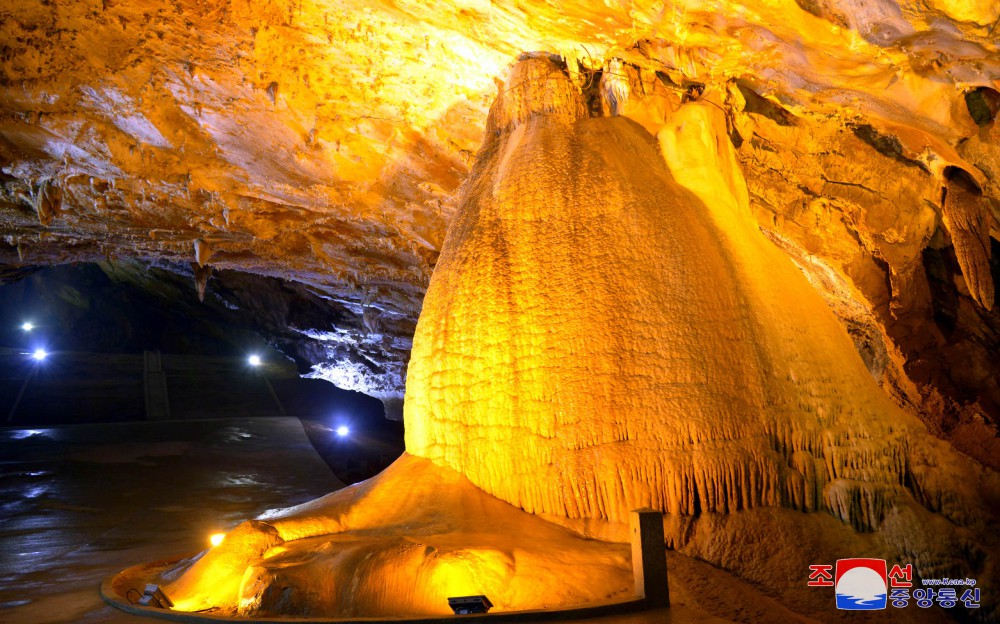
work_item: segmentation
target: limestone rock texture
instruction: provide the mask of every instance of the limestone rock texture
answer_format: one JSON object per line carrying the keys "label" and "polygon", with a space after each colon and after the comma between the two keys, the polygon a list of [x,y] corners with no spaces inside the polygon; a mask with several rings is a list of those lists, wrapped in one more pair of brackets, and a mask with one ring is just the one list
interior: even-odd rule
{"label": "limestone rock texture", "polygon": [[482,492],[457,472],[407,454],[377,477],[297,507],[273,511],[230,530],[222,544],[176,566],[159,579],[179,610],[256,617],[281,616],[361,618],[449,614],[448,597],[487,594],[498,610],[550,608],[628,598],[633,587],[628,544],[592,541],[522,511]]}
{"label": "limestone rock texture", "polygon": [[[880,388],[833,309],[785,250],[759,230],[721,101],[727,94],[710,88],[676,108],[654,135],[626,116],[591,117],[587,102],[556,56],[531,53],[514,65],[489,115],[487,130],[428,289],[414,339],[404,410],[407,453],[380,476],[298,507],[270,512],[231,531],[222,544],[167,572],[161,579],[180,610],[245,615],[389,616],[445,612],[447,596],[486,592],[502,610],[561,607],[628,596],[627,512],[648,506],[665,512],[666,546],[752,582],[788,616],[848,621],[830,606],[830,595],[805,586],[809,564],[859,554],[912,564],[918,578],[969,577],[991,587],[997,578],[1000,479],[995,471],[954,450]],[[995,621],[999,603],[985,595],[977,620]],[[926,622],[926,612],[899,610],[884,617]]]}
{"label": "limestone rock texture", "polygon": [[[850,286],[853,297],[838,304],[844,311],[859,305],[872,311],[871,324],[847,320],[866,349],[888,354],[885,387],[903,397],[942,436],[974,454],[978,437],[994,438],[1000,403],[996,358],[1000,321],[977,300],[997,262],[964,256],[966,238],[996,245],[1000,166],[997,144],[999,7],[990,0],[778,0],[676,0],[669,2],[390,2],[275,0],[256,2],[13,0],[0,9],[0,262],[9,276],[36,265],[123,258],[185,266],[196,260],[207,297],[213,297],[213,281],[201,264],[295,281],[327,301],[336,316],[353,316],[336,330],[297,327],[316,376],[384,398],[389,414],[399,418],[410,341],[425,289],[485,126],[487,111],[511,59],[528,50],[562,54],[579,89],[597,89],[607,67],[616,66],[628,81],[628,116],[654,129],[695,85],[738,86],[741,92],[723,102],[750,186],[752,210],[768,233]],[[967,172],[983,201],[975,232],[954,233],[945,219],[942,193],[948,167]],[[976,459],[998,455],[995,445]]]}
{"label": "limestone rock texture", "polygon": [[[1000,5],[991,0],[694,0],[614,2],[356,1],[12,0],[0,8],[0,280],[17,280],[39,265],[124,259],[134,266],[164,267],[191,279],[190,297],[223,304],[235,279],[243,307],[317,376],[383,399],[389,417],[406,417],[411,457],[376,486],[398,492],[409,469],[445,483],[452,469],[489,493],[588,535],[618,539],[617,525],[633,501],[667,510],[670,545],[741,576],[801,613],[818,613],[817,597],[798,583],[811,554],[908,556],[923,574],[980,572],[995,580],[995,482],[1000,463],[1000,310],[995,304],[1000,256]],[[291,543],[339,531],[320,507],[301,511],[314,528],[272,536],[267,519],[245,531],[264,551],[230,541],[257,599],[286,579],[262,563]],[[301,612],[313,602],[242,602],[220,583],[219,605],[246,612]],[[628,99],[622,115],[599,119],[611,67]],[[190,604],[213,604],[197,574],[189,572]],[[455,517],[444,491],[432,490],[421,501],[442,499],[438,512]],[[287,569],[303,563],[285,552]],[[996,619],[995,603],[979,616]]]}
{"label": "limestone rock texture", "polygon": [[[570,79],[551,61],[535,57],[517,65],[491,115],[488,133],[432,278],[415,336],[404,407],[407,451],[463,473],[474,485],[518,507],[592,535],[621,540],[629,509],[652,507],[668,514],[668,542],[744,574],[761,564],[745,545],[714,551],[699,543],[704,525],[717,515],[734,525],[758,517],[764,508],[782,508],[766,525],[817,527],[817,512],[833,515],[897,559],[918,552],[929,571],[982,565],[976,573],[993,578],[998,475],[950,449],[881,391],[834,313],[785,254],[759,231],[721,108],[706,96],[681,106],[660,130],[658,143],[641,125],[623,118],[590,118],[572,103]],[[795,545],[772,543],[770,547],[790,561],[835,555],[819,547],[805,554]]]}

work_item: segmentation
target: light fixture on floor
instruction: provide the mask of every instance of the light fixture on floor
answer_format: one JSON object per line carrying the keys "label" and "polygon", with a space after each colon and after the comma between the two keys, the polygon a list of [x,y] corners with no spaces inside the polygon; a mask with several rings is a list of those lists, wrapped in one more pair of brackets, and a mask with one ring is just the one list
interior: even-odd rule
{"label": "light fixture on floor", "polygon": [[147,584],[143,594],[138,603],[143,606],[151,606],[165,609],[173,607],[173,603],[162,591],[157,584]]}
{"label": "light fixture on floor", "polygon": [[449,605],[455,615],[474,614],[487,613],[493,606],[492,602],[484,595],[478,595],[474,596],[454,597],[448,598]]}

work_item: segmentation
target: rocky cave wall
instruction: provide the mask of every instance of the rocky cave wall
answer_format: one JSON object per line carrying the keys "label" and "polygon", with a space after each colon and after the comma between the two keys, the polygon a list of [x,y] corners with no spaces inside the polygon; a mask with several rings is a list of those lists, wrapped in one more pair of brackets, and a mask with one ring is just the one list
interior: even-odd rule
{"label": "rocky cave wall", "polygon": [[0,260],[8,276],[35,265],[119,258],[195,265],[194,274],[213,296],[209,269],[235,269],[287,280],[329,304],[337,329],[304,327],[314,374],[387,400],[388,411],[399,415],[410,337],[458,195],[485,127],[487,108],[510,61],[526,49],[559,53],[592,107],[606,59],[620,57],[632,95],[625,114],[654,131],[694,85],[717,86],[728,95],[720,100],[750,191],[751,206],[761,228],[800,265],[849,329],[874,375],[890,394],[960,448],[987,463],[996,462],[996,425],[1000,412],[1000,318],[987,305],[998,275],[995,249],[1000,191],[998,6],[990,1],[768,2],[636,2],[616,8],[592,3],[403,2],[379,4],[296,1],[199,3],[185,0],[144,2],[9,2],[0,12]]}
{"label": "rocky cave wall", "polygon": [[[43,331],[47,340],[62,350],[113,353],[130,353],[145,350],[161,350],[166,353],[192,353],[237,358],[267,342],[295,362],[291,369],[308,375],[316,362],[332,356],[342,363],[341,371],[359,370],[374,377],[380,351],[365,347],[382,347],[383,341],[363,342],[351,341],[352,349],[343,348],[341,334],[364,333],[361,316],[348,304],[317,295],[304,284],[230,270],[215,271],[205,297],[199,300],[193,287],[197,271],[187,264],[175,264],[159,261],[119,260],[56,266],[47,270],[23,270],[18,274],[1,279],[0,316],[12,320],[29,319]],[[5,344],[17,343],[22,330],[13,323],[0,332],[8,339]],[[396,377],[401,374],[402,362],[391,360],[384,363]],[[400,349],[410,348],[408,340]]]}

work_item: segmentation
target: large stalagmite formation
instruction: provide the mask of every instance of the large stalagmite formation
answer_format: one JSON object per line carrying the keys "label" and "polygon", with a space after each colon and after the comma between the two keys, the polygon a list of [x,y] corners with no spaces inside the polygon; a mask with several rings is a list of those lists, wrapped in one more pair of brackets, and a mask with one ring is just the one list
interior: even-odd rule
{"label": "large stalagmite formation", "polygon": [[[223,544],[173,575],[169,590],[183,609],[222,608],[246,614],[273,613],[356,615],[435,612],[454,578],[475,579],[460,589],[502,596],[501,608],[554,607],[621,594],[627,584],[619,551],[573,537],[515,507],[592,536],[622,542],[627,511],[647,505],[664,511],[669,544],[756,582],[804,615],[828,612],[827,597],[809,593],[803,581],[809,564],[857,554],[913,563],[918,576],[970,576],[987,586],[996,579],[998,476],[951,450],[881,392],[836,318],[798,269],[755,227],[743,178],[714,92],[682,106],[660,130],[659,141],[630,119],[588,117],[584,102],[559,64],[540,54],[515,65],[491,112],[488,130],[430,285],[414,341],[405,408],[408,454],[381,477],[301,507],[272,514],[235,530]],[[549,584],[561,587],[573,568],[572,593],[551,595]],[[984,596],[983,619],[996,618],[996,602]]]}
{"label": "large stalagmite formation", "polygon": [[[210,305],[236,306],[314,376],[382,398],[389,417],[399,418],[416,320],[450,222],[459,219],[437,281],[474,294],[445,304],[436,284],[415,354],[409,432],[412,449],[438,471],[457,466],[481,487],[585,532],[613,537],[624,507],[641,500],[669,509],[671,545],[740,574],[795,604],[812,604],[799,586],[774,588],[774,578],[799,578],[805,550],[747,551],[748,535],[765,544],[798,541],[817,552],[911,553],[922,570],[954,569],[988,547],[968,545],[997,500],[976,498],[995,474],[972,467],[946,448],[1000,470],[1000,306],[994,304],[1000,269],[1000,4],[992,0],[843,0],[405,1],[10,0],[0,10],[0,281],[18,279],[40,265],[99,260],[121,277],[149,286],[154,265],[180,273]],[[488,111],[512,59],[528,49],[553,51],[561,71],[540,63],[515,70],[540,92],[508,80],[488,128]],[[597,120],[609,84],[628,96],[623,119]],[[808,295],[788,259],[847,331],[866,373],[814,295]],[[479,349],[464,343],[452,319],[461,316]],[[489,459],[506,430],[520,443]],[[546,474],[556,483],[533,485],[511,475]],[[899,412],[862,379],[870,375]],[[489,394],[487,389],[517,388],[518,394]],[[929,441],[913,416],[943,443]],[[509,291],[486,278],[509,278]]]}
{"label": "large stalagmite formation", "polygon": [[[713,124],[709,102],[684,105],[660,134],[670,173],[644,129],[623,119],[587,119],[567,77],[548,60],[531,60],[520,65],[495,105],[487,135],[428,292],[416,334],[405,403],[408,451],[459,470],[482,489],[529,511],[570,518],[624,521],[629,509],[650,505],[675,515],[738,511],[761,506],[784,506],[804,511],[829,510],[862,531],[879,527],[889,509],[914,502],[905,485],[926,496],[924,448],[936,448],[917,421],[901,411],[878,389],[838,321],[793,265],[757,229],[747,207],[746,190],[722,123]],[[961,524],[977,525],[975,498],[963,487],[976,473],[971,462],[946,454],[959,494],[941,510]]]}
{"label": "large stalagmite formation", "polygon": [[[1000,450],[979,444],[1000,420],[1000,366],[991,355],[1000,346],[1000,311],[987,311],[975,298],[997,269],[965,243],[974,239],[997,245],[1000,193],[998,4],[991,0],[791,0],[479,1],[322,2],[318,0],[222,1],[10,0],[0,10],[0,261],[14,276],[37,265],[122,258],[168,263],[188,276],[196,240],[211,247],[212,276],[236,269],[294,281],[327,301],[336,326],[294,325],[297,355],[313,367],[312,374],[385,399],[389,415],[399,417],[408,353],[420,303],[480,138],[497,79],[511,58],[526,50],[552,50],[564,56],[579,88],[608,84],[613,66],[630,94],[626,114],[654,130],[676,106],[679,93],[697,84],[738,87],[724,103],[758,223],[789,253],[845,284],[829,300],[841,313],[860,306],[867,316],[842,315],[883,386],[941,435],[987,464]],[[940,193],[956,169],[967,172],[982,200],[974,231],[952,228]],[[206,282],[206,297],[214,299],[214,277]]]}

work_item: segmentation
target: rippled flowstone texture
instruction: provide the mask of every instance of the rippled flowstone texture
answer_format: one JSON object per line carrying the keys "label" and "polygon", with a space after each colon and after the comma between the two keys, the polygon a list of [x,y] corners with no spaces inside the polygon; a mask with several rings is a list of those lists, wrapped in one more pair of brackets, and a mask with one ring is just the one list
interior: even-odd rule
{"label": "rippled flowstone texture", "polygon": [[[623,543],[628,510],[645,505],[664,511],[669,545],[748,578],[803,614],[829,613],[829,599],[804,586],[808,564],[857,554],[913,563],[918,576],[974,576],[985,586],[996,579],[998,477],[931,436],[917,418],[901,410],[879,389],[841,324],[799,270],[757,229],[748,206],[748,193],[713,92],[680,107],[654,136],[628,118],[588,118],[586,104],[559,65],[543,55],[516,64],[491,113],[486,135],[430,285],[414,340],[405,407],[407,455],[377,479],[244,525],[175,580],[170,589],[184,609],[219,607],[249,614],[261,612],[364,614],[433,612],[453,587],[445,579],[467,579],[461,588],[503,597],[501,609],[568,606],[575,600],[597,600],[625,592],[627,571],[611,545],[562,534],[532,514],[590,536]],[[568,567],[606,566],[563,583]],[[533,580],[532,596],[552,595],[541,602],[517,591],[526,577]],[[985,596],[981,617],[995,617],[996,602]],[[573,593],[548,594],[548,589],[569,585]]]}
{"label": "rippled flowstone texture", "polygon": [[371,2],[295,0],[261,2],[14,0],[0,10],[0,279],[14,278],[30,266],[123,258],[192,269],[190,294],[216,298],[218,270],[237,270],[290,281],[328,303],[338,327],[296,326],[298,354],[308,351],[313,375],[385,399],[388,415],[399,418],[410,342],[421,301],[481,137],[488,110],[510,59],[529,49],[560,53],[578,89],[591,92],[615,73],[632,92],[623,112],[655,132],[695,84],[727,89],[728,133],[748,178],[752,210],[762,228],[806,269],[850,330],[883,387],[958,448],[997,468],[996,424],[1000,416],[1000,369],[993,355],[1000,344],[1000,312],[986,305],[997,266],[1000,154],[998,143],[1000,5],[990,0],[889,0],[872,2],[723,0],[604,2]]}

